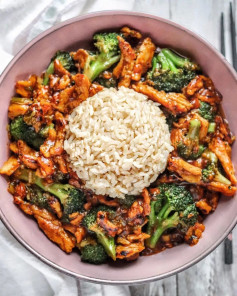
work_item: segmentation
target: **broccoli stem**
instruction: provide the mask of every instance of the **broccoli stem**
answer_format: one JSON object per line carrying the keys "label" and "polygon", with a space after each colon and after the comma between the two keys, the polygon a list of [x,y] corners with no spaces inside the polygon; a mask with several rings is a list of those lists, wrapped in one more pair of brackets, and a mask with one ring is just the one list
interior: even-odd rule
{"label": "broccoli stem", "polygon": [[189,59],[185,58],[182,57],[176,54],[171,50],[167,49],[162,49],[162,51],[161,51],[167,59],[171,61],[176,67],[183,68],[187,66],[190,62]]}
{"label": "broccoli stem", "polygon": [[21,170],[19,176],[18,174],[18,178],[22,180],[36,185],[41,188],[41,189],[54,195],[59,198],[62,204],[64,204],[66,199],[68,195],[68,193],[65,193],[65,189],[74,189],[74,187],[68,184],[52,183],[54,184],[44,184],[43,180],[35,174],[35,172],[28,169],[24,169],[22,170]]}
{"label": "broccoli stem", "polygon": [[214,133],[216,128],[216,123],[214,122],[210,122],[212,123],[209,123],[208,129],[208,133]]}
{"label": "broccoli stem", "polygon": [[150,208],[151,208],[149,218],[149,222],[147,227],[147,231],[146,232],[150,235],[152,234],[153,230],[153,224],[154,226],[157,220],[158,222],[158,217],[156,215],[155,204],[156,206],[156,201],[151,201]]}
{"label": "broccoli stem", "polygon": [[171,49],[163,48],[156,57],[153,58],[152,69],[147,74],[147,78],[153,82],[153,87],[159,90],[162,90],[166,92],[181,92],[184,87],[189,84],[192,79],[198,74],[199,70],[198,65],[192,62],[187,58],[181,56],[175,53]]}
{"label": "broccoli stem", "polygon": [[146,240],[146,245],[151,248],[155,248],[158,241],[163,232],[170,228],[176,228],[180,225],[179,230],[185,233],[188,228],[196,223],[198,214],[196,210],[195,204],[192,196],[186,188],[182,186],[171,184],[166,184],[164,183],[158,186],[159,191],[159,195],[154,195],[151,204],[151,210],[147,227],[147,231],[150,236],[150,238]]}
{"label": "broccoli stem", "polygon": [[49,76],[54,73],[54,61],[52,61],[48,67],[45,73],[43,81],[43,85],[47,85],[49,81]]}
{"label": "broccoli stem", "polygon": [[155,211],[155,207],[156,201],[151,201],[150,207],[151,207],[150,215],[149,220],[150,224],[149,222],[149,226],[152,225],[154,225],[156,218]]}
{"label": "broccoli stem", "polygon": [[170,210],[170,206],[167,202],[162,208],[158,215],[158,220],[163,219],[164,216],[166,216],[167,211],[169,215]]}
{"label": "broccoli stem", "polygon": [[172,70],[173,72],[177,72],[178,70],[172,62],[173,61],[171,61],[165,57],[165,56],[161,51],[157,57],[157,61],[161,64],[161,69],[165,71],[168,70]]}
{"label": "broccoli stem", "polygon": [[116,249],[113,237],[109,237],[104,234],[96,225],[95,227],[92,227],[91,230],[93,230],[96,234],[98,241],[104,248],[107,254],[115,261],[116,261]]}
{"label": "broccoli stem", "polygon": [[167,220],[164,220],[160,223],[159,224],[155,231],[151,237],[148,242],[148,246],[151,248],[155,248],[156,245],[159,239],[164,232],[165,231],[170,228],[173,228],[177,226],[179,222],[179,216],[177,212],[175,212],[171,217],[167,219],[167,217],[163,216],[165,217],[162,218]]}
{"label": "broccoli stem", "polygon": [[[175,226],[178,222],[178,213],[176,213],[170,218],[168,218],[168,217],[173,209],[169,204],[170,203],[166,203],[162,208],[157,217],[156,217],[155,213],[155,209],[152,203],[151,205],[151,209],[149,225],[147,232],[150,234],[152,233],[152,229],[151,225],[155,225],[157,220],[158,225],[154,232],[148,241],[148,243],[149,247],[154,248],[163,232],[169,228],[175,227]],[[155,204],[155,200],[153,203]]]}
{"label": "broccoli stem", "polygon": [[218,171],[217,171],[214,178],[214,181],[222,183],[227,185],[231,185],[231,182]]}
{"label": "broccoli stem", "polygon": [[89,79],[91,82],[97,78],[101,72],[102,72],[108,69],[114,64],[119,61],[120,57],[119,42],[118,38],[119,34],[115,33],[98,33],[93,36],[93,40],[95,41],[94,45],[98,50],[98,52],[94,53],[89,53],[89,54],[86,60],[85,66],[83,72]]}
{"label": "broccoli stem", "polygon": [[184,142],[181,141],[177,148],[178,148],[178,151],[179,155],[185,159],[196,159],[201,156],[205,149],[204,145],[199,144],[199,135],[200,131],[201,123],[198,119],[194,119],[189,121],[189,129],[187,134],[184,139]]}
{"label": "broccoli stem", "polygon": [[163,227],[158,227],[151,237],[148,241],[147,246],[153,249],[153,247],[154,249],[158,241],[162,234],[166,229],[162,228]]}
{"label": "broccoli stem", "polygon": [[49,76],[54,73],[54,61],[57,59],[66,70],[72,72],[70,71],[76,70],[75,67],[72,57],[71,57],[69,52],[58,50],[52,58],[50,63],[44,75],[43,84],[43,85],[47,85],[49,81]]}
{"label": "broccoli stem", "polygon": [[90,80],[91,81],[95,80],[99,75],[102,72],[108,69],[115,63],[119,61],[120,57],[119,55],[109,58],[109,56],[106,60],[106,56],[105,58],[104,54],[100,54],[99,58],[96,61],[92,61],[92,62],[89,66],[88,72],[86,68],[84,71],[84,73]]}
{"label": "broccoli stem", "polygon": [[207,172],[207,177],[210,175],[214,175],[213,181],[219,182],[227,185],[231,185],[231,183],[226,177],[221,174],[218,168],[218,159],[215,153],[211,152],[212,151],[208,151],[206,152],[205,152],[204,156],[208,161],[209,159],[209,166],[207,166],[207,168],[203,170],[205,172],[204,176]]}
{"label": "broccoli stem", "polygon": [[151,73],[155,73],[154,72],[158,67],[159,69],[159,65],[157,57],[154,56],[152,60],[152,66]]}
{"label": "broccoli stem", "polygon": [[169,218],[168,217],[173,209],[173,208],[169,206],[165,212],[163,216],[163,219]]}
{"label": "broccoli stem", "polygon": [[179,70],[175,67],[174,63],[170,60],[168,60],[169,68],[173,73],[178,73]]}
{"label": "broccoli stem", "polygon": [[194,119],[190,121],[189,126],[189,130],[187,136],[189,139],[194,140],[198,138],[199,138],[199,134],[201,125],[200,121],[198,119]]}

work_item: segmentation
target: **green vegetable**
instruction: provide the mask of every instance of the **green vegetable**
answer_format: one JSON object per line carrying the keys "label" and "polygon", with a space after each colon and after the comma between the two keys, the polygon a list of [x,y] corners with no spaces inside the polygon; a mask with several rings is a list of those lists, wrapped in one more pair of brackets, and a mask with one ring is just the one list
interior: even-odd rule
{"label": "green vegetable", "polygon": [[118,201],[120,204],[122,206],[126,208],[130,208],[134,202],[135,202],[138,197],[139,196],[130,195],[126,195],[124,199],[118,199]]}
{"label": "green vegetable", "polygon": [[12,97],[11,100],[11,102],[9,103],[14,104],[12,103],[21,105],[23,104],[24,105],[28,105],[32,104],[32,100],[28,98],[18,97]]}
{"label": "green vegetable", "polygon": [[52,122],[51,124],[44,126],[46,127],[41,128],[40,132],[39,130],[39,135],[43,137],[43,138],[47,138],[49,133],[49,130],[54,128],[54,124]]}
{"label": "green vegetable", "polygon": [[210,122],[212,123],[209,123],[208,129],[208,133],[214,133],[216,128],[216,123],[214,122]]}
{"label": "green vegetable", "polygon": [[83,219],[83,225],[86,227],[89,232],[95,233],[98,241],[104,248],[107,254],[114,260],[116,260],[116,249],[115,242],[114,238],[107,235],[102,228],[98,225],[96,221],[97,219],[97,214],[99,211],[108,212],[110,215],[114,213],[114,209],[113,211],[110,207],[104,206],[99,206],[91,209]]}
{"label": "green vegetable", "polygon": [[177,146],[177,150],[179,155],[186,160],[191,159],[196,159],[201,156],[205,149],[205,147],[204,146],[199,144],[199,135],[201,124],[201,123],[198,119],[194,119],[190,121],[189,125],[189,129],[187,135],[179,142]]}
{"label": "green vegetable", "polygon": [[30,203],[35,205],[41,208],[47,209],[47,210],[51,211],[50,202],[50,195],[47,195],[49,194],[43,192],[38,186],[33,185],[31,186],[27,186],[27,193],[26,198]]}
{"label": "green vegetable", "polygon": [[87,245],[81,249],[81,260],[92,264],[100,264],[105,263],[108,257],[106,252],[104,248],[101,244],[92,245],[88,244],[90,245]]}
{"label": "green vegetable", "polygon": [[218,159],[216,155],[212,152],[208,150],[203,154],[203,156],[207,161],[207,163],[205,167],[202,171],[202,180],[205,182],[209,182],[214,181],[222,183],[226,185],[231,185],[231,183],[220,171],[218,167]]}
{"label": "green vegetable", "polygon": [[67,184],[69,180],[69,174],[67,173],[65,174],[60,171],[56,171],[58,172],[54,172],[56,173],[52,176],[55,183],[58,183]]}
{"label": "green vegetable", "polygon": [[113,87],[114,89],[117,85],[117,82],[115,78],[112,77],[108,79],[103,76],[104,75],[100,75],[96,78],[96,82],[97,82],[104,87],[109,88]]}
{"label": "green vegetable", "polygon": [[40,147],[43,143],[45,139],[39,134],[35,132],[34,127],[26,124],[22,116],[17,116],[19,117],[14,118],[10,124],[10,133],[14,140],[22,140],[28,144],[28,145],[37,150],[39,150]]}
{"label": "green vegetable", "polygon": [[34,184],[41,188],[43,191],[48,192],[56,196],[60,201],[63,206],[63,219],[66,223],[70,220],[69,215],[75,212],[83,212],[84,210],[85,196],[82,190],[78,189],[77,189],[73,186],[68,184],[64,184],[56,183],[48,184],[44,183],[44,180],[37,176],[34,171],[32,171],[28,169],[23,169],[19,171],[18,179],[28,182],[31,184]]}
{"label": "green vegetable", "polygon": [[161,51],[158,55],[154,56],[152,63],[152,68],[150,72],[148,72],[147,78],[153,82],[155,88],[159,90],[163,90],[166,92],[181,92],[182,88],[188,84],[197,74],[199,70],[198,65],[192,62],[187,58],[179,55],[173,52],[172,50],[166,48],[161,50]]}
{"label": "green vegetable", "polygon": [[120,57],[120,53],[118,43],[117,36],[119,35],[116,33],[100,33],[93,36],[93,40],[95,41],[94,45],[99,50],[95,54],[89,53],[84,69],[84,73],[90,80],[91,81],[95,80],[99,75],[99,74],[108,69],[114,64],[119,61]]}
{"label": "green vegetable", "polygon": [[200,101],[200,106],[198,111],[200,115],[201,116],[205,119],[209,121],[213,121],[216,115],[216,113],[214,107],[207,103],[202,101]]}
{"label": "green vegetable", "polygon": [[173,127],[173,123],[176,122],[177,122],[178,118],[172,114],[167,112],[165,112],[166,120],[167,125],[168,123],[169,131],[171,131]]}
{"label": "green vegetable", "polygon": [[76,68],[73,60],[69,53],[70,52],[62,51],[57,51],[51,60],[51,61],[44,75],[43,84],[43,85],[47,85],[49,81],[49,75],[54,73],[54,60],[58,59],[62,65],[67,71],[72,72],[76,70]]}
{"label": "green vegetable", "polygon": [[149,220],[147,228],[147,233],[152,236],[146,241],[146,245],[150,248],[155,248],[155,247],[161,236],[166,230],[174,228],[178,228],[181,232],[185,233],[189,227],[194,225],[197,221],[198,213],[195,206],[193,199],[189,191],[185,187],[174,184],[162,184],[158,187],[161,193],[153,197],[155,198],[151,201],[151,211],[149,216]]}

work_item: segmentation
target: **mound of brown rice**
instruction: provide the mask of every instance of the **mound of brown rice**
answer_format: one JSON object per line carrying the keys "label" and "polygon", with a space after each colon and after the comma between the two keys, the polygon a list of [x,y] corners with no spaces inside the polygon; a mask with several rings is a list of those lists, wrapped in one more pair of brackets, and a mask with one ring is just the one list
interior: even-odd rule
{"label": "mound of brown rice", "polygon": [[103,90],[80,104],[72,113],[69,117],[69,122],[67,128],[67,135],[64,144],[64,148],[68,154],[72,169],[77,173],[78,177],[84,181],[85,187],[92,190],[97,194],[108,195],[112,197],[124,198],[126,194],[139,195],[144,187],[148,187],[166,167],[168,155],[173,149],[170,142],[170,134],[165,120],[165,116],[156,103],[147,99],[145,95],[138,93],[131,89],[122,87],[117,90],[112,88]]}

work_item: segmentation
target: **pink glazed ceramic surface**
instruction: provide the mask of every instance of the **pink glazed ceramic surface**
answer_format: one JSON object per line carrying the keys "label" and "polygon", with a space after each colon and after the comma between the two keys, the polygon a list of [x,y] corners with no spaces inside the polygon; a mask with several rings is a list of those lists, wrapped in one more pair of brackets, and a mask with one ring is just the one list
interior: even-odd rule
{"label": "pink glazed ceramic surface", "polygon": [[[169,21],[150,15],[120,11],[107,11],[109,12],[94,13],[72,19],[58,25],[46,31],[33,40],[20,51],[7,67],[1,76],[0,81],[1,104],[0,113],[0,132],[1,136],[0,155],[0,166],[8,158],[8,138],[6,129],[7,121],[7,112],[10,99],[14,92],[15,82],[20,79],[26,79],[30,73],[40,74],[47,66],[51,57],[58,49],[75,50],[81,47],[88,47],[89,41],[96,31],[110,29],[118,29],[126,24],[142,32],[144,36],[150,36],[158,45],[172,47],[195,59],[200,65],[203,70],[214,82],[216,87],[223,94],[223,107],[232,131],[237,132],[237,122],[236,118],[237,104],[236,96],[237,92],[237,77],[235,72],[222,56],[212,46],[195,34]],[[21,211],[13,204],[12,197],[7,191],[7,181],[0,176],[1,195],[0,200],[0,215],[3,222],[17,240],[40,259],[44,262],[57,269],[75,277],[99,283],[118,284],[125,284],[140,283],[160,279],[181,271],[202,259],[217,247],[235,225],[237,220],[237,198],[222,198],[216,211],[205,220],[206,229],[200,242],[193,247],[183,244],[153,256],[141,257],[136,261],[128,263],[117,262],[113,264],[106,264],[98,266],[82,263],[77,252],[68,255],[63,252],[40,231],[35,221]],[[235,143],[233,149],[233,161],[237,169],[237,149]]]}

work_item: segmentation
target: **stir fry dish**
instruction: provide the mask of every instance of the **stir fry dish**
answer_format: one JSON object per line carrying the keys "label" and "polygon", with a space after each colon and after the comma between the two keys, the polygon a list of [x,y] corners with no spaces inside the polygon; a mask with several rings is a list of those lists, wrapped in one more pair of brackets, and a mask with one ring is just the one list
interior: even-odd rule
{"label": "stir fry dish", "polygon": [[113,260],[134,260],[141,256],[152,255],[182,243],[192,246],[198,243],[205,229],[204,222],[206,216],[216,210],[220,196],[235,196],[237,182],[231,158],[231,147],[235,139],[231,133],[221,107],[222,97],[209,77],[205,76],[195,62],[170,48],[161,48],[150,38],[131,28],[124,27],[118,32],[108,32],[96,33],[93,37],[93,46],[89,49],[81,48],[74,52],[57,51],[51,60],[47,69],[39,76],[33,74],[26,80],[16,81],[15,96],[11,98],[8,112],[9,122],[8,126],[10,158],[1,166],[0,173],[8,179],[8,190],[13,196],[14,203],[26,214],[34,217],[45,235],[67,253],[78,252],[82,261],[93,264],[101,264]]}

